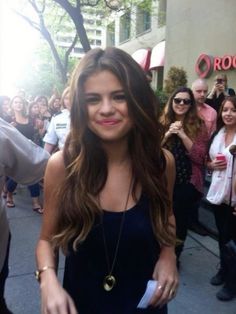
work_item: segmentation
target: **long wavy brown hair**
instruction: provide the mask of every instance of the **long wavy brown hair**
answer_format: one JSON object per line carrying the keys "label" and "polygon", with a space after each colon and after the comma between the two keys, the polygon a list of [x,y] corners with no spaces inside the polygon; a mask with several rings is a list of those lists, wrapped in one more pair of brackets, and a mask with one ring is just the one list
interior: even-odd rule
{"label": "long wavy brown hair", "polygon": [[[204,121],[199,117],[197,113],[197,109],[193,93],[191,89],[187,87],[178,87],[172,94],[169,98],[163,110],[163,112],[161,116],[160,121],[164,127],[165,131],[165,132],[169,130],[170,125],[176,121],[176,118],[175,113],[173,109],[173,101],[175,97],[178,93],[188,93],[189,96],[191,101],[190,107],[188,111],[186,113],[184,117],[183,123],[183,127],[186,134],[193,140],[198,136],[199,132],[202,132],[204,128],[206,131],[206,127]],[[170,137],[167,142],[167,146],[172,144],[171,143],[174,137]]]}
{"label": "long wavy brown hair", "polygon": [[166,164],[161,145],[163,130],[157,118],[159,104],[140,66],[125,52],[116,48],[108,48],[104,50],[96,48],[88,52],[78,65],[73,74],[70,86],[71,106],[71,129],[64,148],[64,158],[66,169],[66,176],[58,192],[57,199],[57,208],[59,212],[56,232],[53,238],[54,247],[61,247],[65,253],[71,240],[75,250],[79,244],[85,240],[93,225],[97,216],[103,214],[97,200],[99,193],[103,188],[107,178],[107,157],[99,139],[88,127],[87,109],[84,94],[84,85],[87,79],[93,74],[100,71],[107,70],[114,74],[122,84],[128,105],[128,111],[134,125],[128,136],[128,144],[132,167],[134,182],[132,193],[133,197],[138,183],[142,185],[142,190],[150,199],[151,219],[155,235],[160,244],[171,245],[175,243],[174,229],[170,225],[168,219],[170,213],[171,203],[168,195],[165,171]]}

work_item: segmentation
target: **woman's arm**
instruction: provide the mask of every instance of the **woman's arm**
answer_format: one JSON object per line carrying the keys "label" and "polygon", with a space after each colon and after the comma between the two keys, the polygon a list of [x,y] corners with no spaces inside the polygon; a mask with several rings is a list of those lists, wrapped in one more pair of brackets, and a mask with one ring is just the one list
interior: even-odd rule
{"label": "woman's arm", "polygon": [[[154,295],[151,300],[150,305],[155,306],[162,306],[173,298],[176,294],[178,286],[178,274],[176,266],[175,246],[162,246],[159,258],[155,266],[153,274],[153,278],[158,281],[157,288]],[[172,206],[173,193],[173,189],[175,180],[175,164],[173,155],[169,151],[163,150],[165,155],[167,164],[166,170],[167,184],[168,191]],[[175,219],[173,213],[172,208],[170,208],[169,220],[171,232],[175,231]]]}
{"label": "woman's arm", "polygon": [[65,175],[65,171],[62,152],[58,152],[51,157],[48,163],[46,170],[44,182],[44,211],[42,227],[39,240],[36,249],[36,259],[38,270],[42,270],[40,274],[40,284],[42,304],[42,314],[51,314],[56,313],[58,314],[77,313],[72,300],[65,290],[62,287],[56,275],[57,261],[57,252],[53,251],[51,243],[51,236],[55,233],[57,217],[56,201],[57,190]]}

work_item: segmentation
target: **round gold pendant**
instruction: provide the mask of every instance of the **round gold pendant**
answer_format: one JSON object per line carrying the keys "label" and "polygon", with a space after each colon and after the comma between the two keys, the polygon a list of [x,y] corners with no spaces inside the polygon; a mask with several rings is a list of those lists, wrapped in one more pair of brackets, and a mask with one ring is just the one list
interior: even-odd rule
{"label": "round gold pendant", "polygon": [[106,291],[111,291],[114,287],[116,283],[116,281],[115,277],[111,275],[107,275],[104,279],[103,286]]}

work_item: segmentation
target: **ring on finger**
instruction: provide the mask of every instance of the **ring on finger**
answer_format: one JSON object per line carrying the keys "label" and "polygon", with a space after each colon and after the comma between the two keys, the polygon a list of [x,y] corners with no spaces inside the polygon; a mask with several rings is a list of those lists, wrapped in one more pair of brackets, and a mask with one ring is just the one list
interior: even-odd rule
{"label": "ring on finger", "polygon": [[162,285],[158,285],[157,289],[159,290],[163,290],[163,286]]}
{"label": "ring on finger", "polygon": [[171,298],[172,297],[173,298],[174,297],[176,292],[174,292],[176,291],[171,289],[169,294]]}

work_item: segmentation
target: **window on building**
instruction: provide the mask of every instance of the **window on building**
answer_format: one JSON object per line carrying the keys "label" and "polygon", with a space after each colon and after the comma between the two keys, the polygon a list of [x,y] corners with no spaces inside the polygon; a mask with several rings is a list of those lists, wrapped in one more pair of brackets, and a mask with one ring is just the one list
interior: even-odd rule
{"label": "window on building", "polygon": [[95,39],[89,39],[90,46],[91,45],[95,45]]}
{"label": "window on building", "polygon": [[160,27],[166,25],[166,7],[167,5],[166,0],[159,0],[158,13],[158,26]]}
{"label": "window on building", "polygon": [[101,36],[101,30],[96,30],[96,34],[97,36]]}
{"label": "window on building", "polygon": [[141,3],[138,7],[137,5],[136,25],[136,34],[138,35],[148,30],[150,30],[151,26],[151,13],[150,7],[147,7],[143,4],[145,3]]}
{"label": "window on building", "polygon": [[96,46],[101,46],[101,40],[100,39],[96,39]]}
{"label": "window on building", "polygon": [[86,18],[88,19],[84,19],[84,24],[92,25],[96,22],[92,19]]}
{"label": "window on building", "polygon": [[126,13],[120,17],[120,43],[125,41],[129,39],[130,38],[131,22],[131,16],[130,12],[128,12]]}
{"label": "window on building", "polygon": [[111,23],[107,26],[107,46],[115,46],[115,22],[113,22]]}
{"label": "window on building", "polygon": [[84,49],[80,47],[75,47],[74,49],[74,53],[76,53],[79,54],[77,53],[83,54],[84,53]]}

